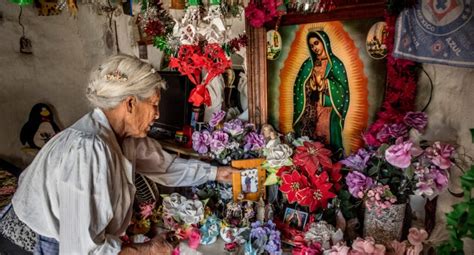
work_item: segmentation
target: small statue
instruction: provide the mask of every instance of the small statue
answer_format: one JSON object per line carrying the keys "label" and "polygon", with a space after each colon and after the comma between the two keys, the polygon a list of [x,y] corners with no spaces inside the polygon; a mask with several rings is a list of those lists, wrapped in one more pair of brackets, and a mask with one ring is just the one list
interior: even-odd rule
{"label": "small statue", "polygon": [[264,146],[268,149],[273,147],[281,143],[277,132],[275,130],[270,124],[263,124],[261,130],[261,134],[263,135],[266,142],[266,146]]}
{"label": "small statue", "polygon": [[257,211],[256,216],[257,220],[261,222],[265,222],[265,202],[264,202],[262,197],[261,196],[257,204]]}

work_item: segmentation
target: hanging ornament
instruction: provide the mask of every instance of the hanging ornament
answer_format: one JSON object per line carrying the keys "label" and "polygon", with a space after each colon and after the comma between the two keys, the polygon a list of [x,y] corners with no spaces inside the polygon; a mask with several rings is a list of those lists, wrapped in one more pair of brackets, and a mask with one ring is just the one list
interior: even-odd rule
{"label": "hanging ornament", "polygon": [[274,30],[269,30],[267,33],[267,59],[270,60],[275,60],[279,58],[281,52],[282,46],[282,40],[281,36],[278,31],[280,20],[281,22],[281,16],[280,14],[276,23],[275,28]]}
{"label": "hanging ornament", "polygon": [[388,53],[386,42],[387,34],[387,26],[386,22],[381,21],[374,24],[370,29],[367,35],[366,44],[366,49],[369,56],[375,59],[382,59],[386,57]]}

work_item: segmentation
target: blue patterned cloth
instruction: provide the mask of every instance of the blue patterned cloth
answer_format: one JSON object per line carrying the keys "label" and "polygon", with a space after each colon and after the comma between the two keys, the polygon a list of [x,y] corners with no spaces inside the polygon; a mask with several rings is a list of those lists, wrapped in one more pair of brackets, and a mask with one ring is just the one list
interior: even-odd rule
{"label": "blue patterned cloth", "polygon": [[398,18],[396,25],[394,56],[400,58],[412,60],[417,62],[441,64],[462,67],[474,67],[474,21],[472,11],[472,5],[470,0],[439,0],[419,1],[415,7],[404,10]]}
{"label": "blue patterned cloth", "polygon": [[35,247],[33,254],[36,255],[55,255],[59,254],[59,242],[58,242],[53,238],[49,238],[44,236],[38,235],[38,241]]}

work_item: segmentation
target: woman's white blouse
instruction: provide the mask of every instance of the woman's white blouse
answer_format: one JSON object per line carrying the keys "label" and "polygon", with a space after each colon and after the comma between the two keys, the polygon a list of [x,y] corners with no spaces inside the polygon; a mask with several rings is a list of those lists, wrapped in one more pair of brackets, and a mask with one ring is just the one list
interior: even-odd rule
{"label": "woman's white blouse", "polygon": [[150,138],[128,139],[120,147],[103,111],[96,109],[83,117],[72,126],[53,137],[40,151],[31,164],[20,176],[19,185],[12,202],[16,215],[38,234],[59,240],[61,254],[117,254],[121,248],[119,236],[123,234],[130,222],[135,189],[133,181],[135,170],[163,185],[172,186],[187,186],[201,184],[209,180],[215,180],[217,169],[201,161],[176,158],[165,152],[157,142]]}

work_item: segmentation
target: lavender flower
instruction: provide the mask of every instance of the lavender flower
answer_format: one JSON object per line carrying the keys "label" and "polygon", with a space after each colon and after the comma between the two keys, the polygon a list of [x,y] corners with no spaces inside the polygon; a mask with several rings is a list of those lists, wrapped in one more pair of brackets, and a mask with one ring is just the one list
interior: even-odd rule
{"label": "lavender flower", "polygon": [[239,119],[234,119],[230,121],[225,123],[224,124],[224,131],[228,133],[233,137],[234,137],[243,133],[244,131],[243,124],[241,120]]}
{"label": "lavender flower", "polygon": [[219,131],[214,131],[212,134],[212,138],[210,144],[210,148],[212,152],[216,155],[218,155],[222,153],[228,144],[229,138],[228,134],[222,131],[218,130]]}
{"label": "lavender flower", "polygon": [[390,138],[406,137],[408,135],[408,131],[407,126],[401,123],[396,123],[394,124],[385,124],[383,128],[377,133],[377,140],[378,140],[383,143],[387,142]]}
{"label": "lavender flower", "polygon": [[428,121],[428,117],[426,113],[422,112],[409,112],[405,115],[404,120],[405,124],[416,129],[421,132],[422,131],[424,130],[426,126]]}
{"label": "lavender flower", "polygon": [[256,151],[264,148],[265,144],[264,136],[255,132],[250,132],[246,137],[245,135],[245,140],[244,151]]}
{"label": "lavender flower", "polygon": [[207,153],[209,148],[207,147],[210,145],[211,137],[210,133],[207,131],[200,132],[196,131],[195,131],[192,136],[193,145],[193,149],[198,152],[198,153],[203,154]]}
{"label": "lavender flower", "polygon": [[362,198],[365,191],[373,186],[373,182],[372,178],[366,176],[362,173],[357,171],[351,171],[346,177],[346,182],[348,186],[349,190],[349,191],[354,197],[358,198]]}
{"label": "lavender flower", "polygon": [[350,168],[355,170],[362,171],[366,168],[367,164],[367,163],[372,155],[373,154],[366,151],[366,150],[362,148],[357,151],[357,153],[351,155],[343,160],[340,161],[341,163]]}
{"label": "lavender flower", "polygon": [[209,122],[209,126],[213,128],[217,126],[223,120],[226,115],[226,112],[221,110],[213,113],[210,121]]}

